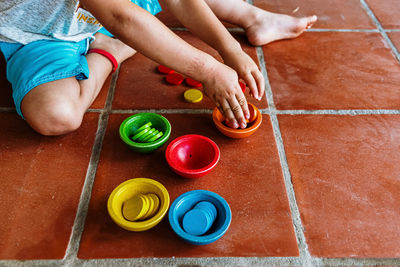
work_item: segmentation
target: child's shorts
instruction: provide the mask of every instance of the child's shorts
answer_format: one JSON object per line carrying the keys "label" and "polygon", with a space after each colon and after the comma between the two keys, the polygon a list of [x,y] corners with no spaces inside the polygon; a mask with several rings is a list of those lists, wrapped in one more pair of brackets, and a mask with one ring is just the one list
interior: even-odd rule
{"label": "child's shorts", "polygon": [[89,76],[89,67],[85,56],[89,45],[89,39],[78,42],[56,41],[43,40],[37,41],[24,45],[17,43],[12,43],[0,42],[0,49],[6,59],[7,65],[6,71],[8,81],[12,84],[13,92],[13,97],[16,108],[18,114],[23,117],[21,110],[21,104],[22,100],[29,91],[38,86],[45,83],[65,78],[74,77],[79,80],[87,79]]}

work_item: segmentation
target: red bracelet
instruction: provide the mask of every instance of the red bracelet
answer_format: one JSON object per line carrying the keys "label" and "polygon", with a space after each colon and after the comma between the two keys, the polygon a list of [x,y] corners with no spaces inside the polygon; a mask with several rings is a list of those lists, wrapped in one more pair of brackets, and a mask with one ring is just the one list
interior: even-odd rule
{"label": "red bracelet", "polygon": [[115,58],[112,54],[102,49],[89,49],[87,53],[96,53],[100,54],[104,56],[108,59],[109,59],[112,64],[113,68],[112,69],[112,73],[113,73],[117,70],[118,66],[117,60]]}

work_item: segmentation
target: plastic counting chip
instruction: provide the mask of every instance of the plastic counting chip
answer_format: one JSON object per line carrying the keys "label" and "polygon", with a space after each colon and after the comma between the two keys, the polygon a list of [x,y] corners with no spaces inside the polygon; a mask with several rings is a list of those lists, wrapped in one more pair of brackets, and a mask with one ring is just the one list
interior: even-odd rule
{"label": "plastic counting chip", "polygon": [[243,93],[245,93],[246,88],[246,84],[242,83],[244,82],[239,82],[239,84]]}
{"label": "plastic counting chip", "polygon": [[148,194],[147,195],[150,201],[150,207],[144,218],[145,219],[147,219],[153,217],[157,212],[159,208],[160,201],[157,195],[152,193]]}
{"label": "plastic counting chip", "polygon": [[135,195],[137,196],[133,197],[125,202],[122,209],[124,217],[128,220],[133,221],[135,221],[141,219],[146,213],[149,207],[149,204],[147,198],[144,198],[143,195]]}
{"label": "plastic counting chip", "polygon": [[138,194],[124,202],[122,209],[122,211],[124,218],[130,221],[146,220],[152,217],[156,214],[159,209],[160,201],[157,195],[153,193],[147,194]]}
{"label": "plastic counting chip", "polygon": [[202,83],[193,79],[188,77],[188,78],[185,79],[185,83],[189,86],[199,88],[197,87],[202,87]]}
{"label": "plastic counting chip", "polygon": [[255,121],[257,117],[257,113],[255,109],[254,110],[254,106],[250,105],[248,105],[249,113],[250,113],[250,117],[247,121],[246,119],[246,123],[251,123]]}
{"label": "plastic counting chip", "polygon": [[132,138],[131,136],[132,141],[143,143],[148,143],[153,142],[160,138],[163,134],[163,132],[158,130],[154,128],[151,128],[152,124],[153,123],[149,122],[143,125],[133,132]]}
{"label": "plastic counting chip", "polygon": [[203,98],[203,94],[200,90],[196,89],[190,89],[185,91],[184,96],[185,100],[190,103],[196,103],[200,102]]}
{"label": "plastic counting chip", "polygon": [[185,213],[182,222],[182,226],[186,233],[193,235],[198,236],[205,234],[209,230],[213,224],[217,216],[217,211],[215,207],[211,202],[205,201],[201,201],[194,206],[194,208]]}
{"label": "plastic counting chip", "polygon": [[157,70],[161,73],[165,74],[174,73],[174,70],[171,69],[165,66],[161,65],[160,64],[157,68]]}
{"label": "plastic counting chip", "polygon": [[169,73],[166,77],[166,81],[170,84],[175,85],[179,85],[183,82],[184,78],[181,74],[177,73]]}

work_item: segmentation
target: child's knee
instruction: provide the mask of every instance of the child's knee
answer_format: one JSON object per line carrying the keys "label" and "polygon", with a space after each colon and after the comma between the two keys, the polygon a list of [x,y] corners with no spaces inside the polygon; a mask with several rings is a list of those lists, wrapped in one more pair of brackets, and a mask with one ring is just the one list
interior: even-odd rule
{"label": "child's knee", "polygon": [[61,135],[69,133],[74,131],[78,129],[81,125],[84,114],[76,109],[72,103],[65,103],[57,105],[50,107],[45,107],[41,108],[34,113],[36,114],[24,114],[26,120],[31,127],[39,133],[43,135],[50,136]]}

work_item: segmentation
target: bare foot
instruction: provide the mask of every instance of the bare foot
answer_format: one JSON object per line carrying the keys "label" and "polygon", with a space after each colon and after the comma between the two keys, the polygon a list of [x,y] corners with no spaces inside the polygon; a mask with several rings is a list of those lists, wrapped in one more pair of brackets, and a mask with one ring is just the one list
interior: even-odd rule
{"label": "bare foot", "polygon": [[102,49],[110,53],[114,56],[118,63],[119,64],[121,63],[128,58],[134,55],[136,52],[135,50],[121,41],[117,39],[113,38],[110,37],[101,33],[97,33],[94,35],[96,39],[90,45],[90,49],[95,49],[93,48]]}
{"label": "bare foot", "polygon": [[298,18],[282,14],[278,14],[259,9],[256,17],[255,22],[245,29],[249,42],[254,45],[257,46],[265,45],[269,43],[277,40],[294,38],[298,36],[313,25],[317,20],[317,16],[313,16]]}

